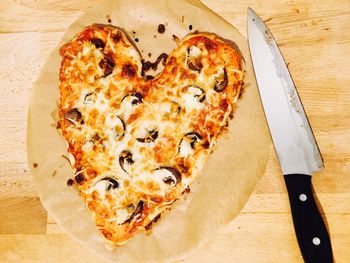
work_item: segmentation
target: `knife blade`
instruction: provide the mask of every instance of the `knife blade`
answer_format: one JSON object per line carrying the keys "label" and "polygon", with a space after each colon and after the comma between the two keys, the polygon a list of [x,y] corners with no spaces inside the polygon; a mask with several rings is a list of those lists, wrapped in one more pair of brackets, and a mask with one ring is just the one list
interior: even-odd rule
{"label": "knife blade", "polygon": [[255,74],[262,103],[272,139],[286,184],[289,197],[294,227],[301,252],[305,262],[310,263],[326,263],[333,262],[333,254],[329,234],[317,207],[313,194],[311,175],[323,167],[323,161],[318,147],[292,78],[282,55],[271,33],[262,20],[252,9],[248,8],[248,34],[249,46]]}

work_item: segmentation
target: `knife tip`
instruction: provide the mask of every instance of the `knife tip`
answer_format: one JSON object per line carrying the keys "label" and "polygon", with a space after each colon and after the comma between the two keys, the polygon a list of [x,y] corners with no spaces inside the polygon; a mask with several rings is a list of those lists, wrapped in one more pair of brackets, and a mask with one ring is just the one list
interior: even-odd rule
{"label": "knife tip", "polygon": [[248,16],[250,16],[250,15],[255,13],[253,9],[249,7],[248,6],[247,11]]}
{"label": "knife tip", "polygon": [[252,8],[248,7],[247,10],[247,16],[250,18],[254,21],[256,21],[254,20],[260,17],[256,14],[256,13]]}

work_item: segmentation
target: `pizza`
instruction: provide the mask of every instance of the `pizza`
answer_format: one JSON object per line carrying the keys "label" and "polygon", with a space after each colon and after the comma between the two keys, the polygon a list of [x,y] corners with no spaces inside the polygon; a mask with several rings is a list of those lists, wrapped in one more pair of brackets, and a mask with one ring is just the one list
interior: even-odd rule
{"label": "pizza", "polygon": [[110,245],[121,245],[140,231],[147,231],[166,209],[188,192],[190,185],[198,175],[211,152],[218,136],[224,131],[233,115],[243,84],[244,63],[241,54],[233,43],[210,33],[192,33],[183,38],[171,54],[164,58],[164,70],[153,78],[145,75],[145,64],[140,54],[122,30],[110,25],[94,24],[85,28],[60,49],[62,59],[59,77],[60,98],[59,111],[59,129],[67,144],[69,159],[75,176],[66,182],[76,189],[91,212],[97,227]]}

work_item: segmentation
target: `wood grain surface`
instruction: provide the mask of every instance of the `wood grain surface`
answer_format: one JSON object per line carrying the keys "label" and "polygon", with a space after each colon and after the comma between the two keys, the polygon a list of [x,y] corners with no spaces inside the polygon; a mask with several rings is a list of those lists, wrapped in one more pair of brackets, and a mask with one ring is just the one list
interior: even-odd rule
{"label": "wood grain surface", "polygon": [[[350,0],[307,0],[251,0],[247,1],[235,0],[203,0],[204,3],[238,28],[242,34],[246,36],[246,10],[249,5],[265,20],[275,37],[289,66],[324,158],[326,168],[313,178],[314,186],[328,222],[336,263],[350,263],[350,57]],[[26,150],[25,146],[27,110],[31,88],[37,77],[41,67],[62,36],[65,29],[76,19],[96,4],[98,0],[57,1],[51,0],[1,0],[0,5],[0,180],[0,262],[105,262],[100,257],[86,250],[63,233],[60,228],[47,214],[36,193],[26,161]],[[293,228],[286,191],[274,151],[271,148],[271,154],[265,174],[240,215],[216,235],[219,242],[200,251],[183,262],[213,262],[266,263],[277,262],[294,263],[303,262],[298,247]]]}

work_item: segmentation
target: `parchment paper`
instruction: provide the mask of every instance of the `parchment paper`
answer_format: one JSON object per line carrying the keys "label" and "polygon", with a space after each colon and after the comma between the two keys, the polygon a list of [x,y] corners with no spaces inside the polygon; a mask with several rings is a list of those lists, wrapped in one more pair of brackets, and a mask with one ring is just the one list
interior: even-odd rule
{"label": "parchment paper", "polygon": [[[237,216],[265,169],[269,151],[269,138],[256,86],[246,41],[233,26],[208,9],[197,0],[151,0],[145,1],[129,0],[104,1],[69,27],[57,48],[51,55],[42,70],[39,78],[32,90],[28,121],[27,143],[29,164],[32,169],[35,184],[43,204],[51,216],[72,238],[101,255],[116,262],[169,262],[180,259],[193,252],[206,240],[210,239],[220,226],[224,225]],[[112,19],[112,24],[121,27],[133,37],[139,38],[137,46],[146,60],[149,51],[153,54],[153,59],[162,52],[170,53],[176,45],[172,38],[173,34],[181,38],[189,33],[188,25],[192,25],[194,31],[213,32],[236,43],[240,49],[246,61],[245,90],[239,103],[235,116],[230,123],[229,129],[219,140],[203,171],[191,186],[191,193],[186,195],[185,199],[177,201],[169,212],[164,213],[160,221],[154,224],[152,235],[138,234],[123,246],[111,250],[106,248],[102,237],[96,227],[89,212],[74,189],[66,186],[66,182],[73,174],[68,162],[61,155],[67,155],[65,143],[56,129],[57,117],[57,107],[59,98],[58,75],[61,59],[57,49],[69,40],[84,27],[93,23],[107,23],[108,18]],[[163,35],[156,32],[159,23],[166,24],[166,31]],[[136,31],[136,36],[131,32]],[[36,163],[37,167],[32,166]]]}

